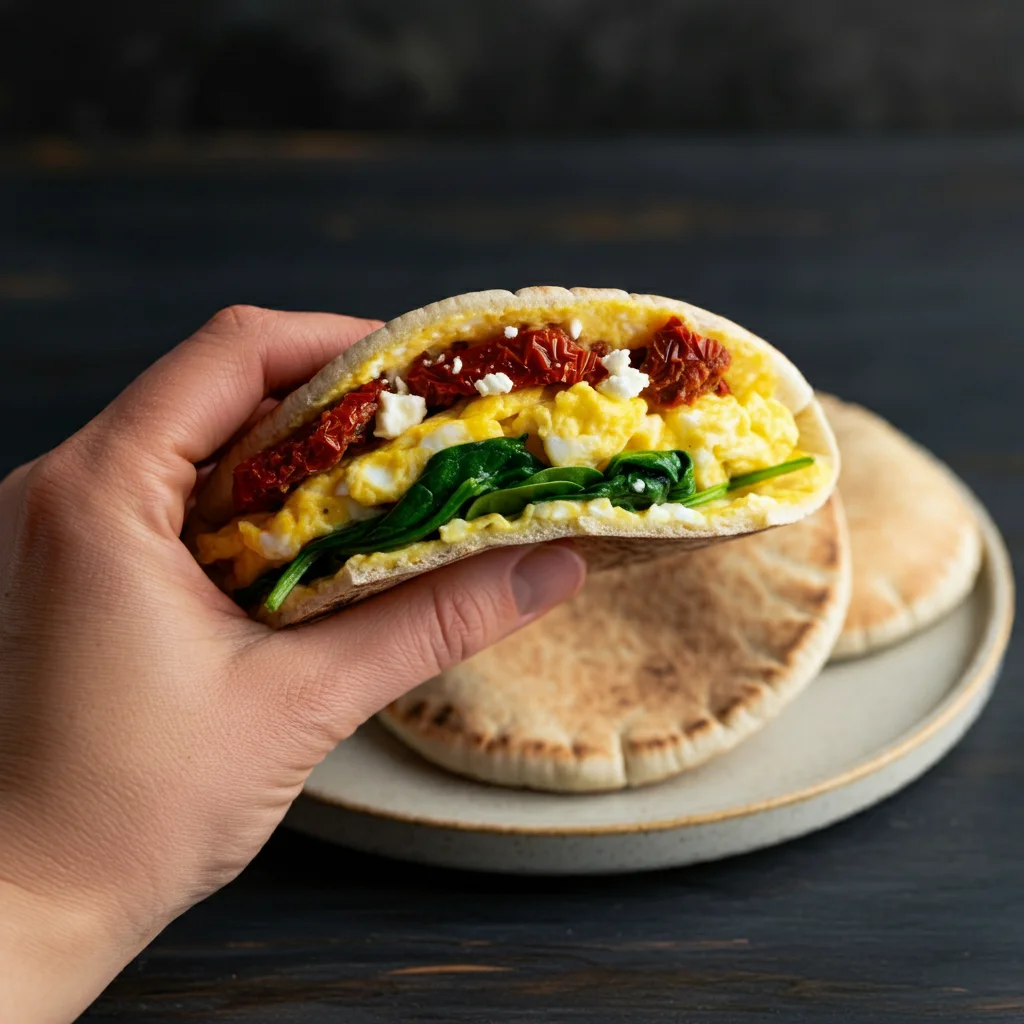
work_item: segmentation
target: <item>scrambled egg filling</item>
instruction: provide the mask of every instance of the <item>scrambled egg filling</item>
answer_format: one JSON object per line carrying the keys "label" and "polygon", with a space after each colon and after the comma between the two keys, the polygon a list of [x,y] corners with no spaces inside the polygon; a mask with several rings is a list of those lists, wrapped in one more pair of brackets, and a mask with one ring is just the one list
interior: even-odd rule
{"label": "scrambled egg filling", "polygon": [[[775,386],[766,357],[756,350],[734,351],[734,364],[726,376],[733,393],[727,396],[705,395],[691,405],[651,413],[644,398],[609,398],[583,382],[566,389],[533,387],[510,393],[471,399],[427,419],[369,452],[345,459],[335,468],[307,479],[290,494],[280,511],[238,517],[218,531],[197,537],[197,556],[203,564],[220,562],[230,569],[229,587],[246,586],[269,569],[289,563],[309,542],[352,522],[382,513],[412,486],[433,454],[449,446],[493,438],[529,435],[529,449],[549,465],[603,468],[611,457],[625,450],[685,450],[693,457],[697,489],[705,489],[739,474],[777,464],[797,454],[798,429],[791,412],[771,396]],[[815,467],[772,481],[720,505],[713,514],[724,517],[754,502],[787,503],[799,500],[819,486],[826,467]],[[578,514],[570,502],[554,502],[528,507],[523,516],[540,518]],[[502,528],[501,516],[489,516],[469,524],[457,521],[458,530]],[[605,501],[605,516],[636,516]],[[450,529],[442,532],[442,540],[458,540]],[[692,517],[712,513],[679,508]]]}

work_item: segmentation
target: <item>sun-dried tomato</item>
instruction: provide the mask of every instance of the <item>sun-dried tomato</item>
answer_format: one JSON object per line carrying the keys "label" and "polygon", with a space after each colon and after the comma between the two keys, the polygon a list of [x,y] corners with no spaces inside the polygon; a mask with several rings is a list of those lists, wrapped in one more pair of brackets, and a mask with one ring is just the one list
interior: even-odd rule
{"label": "sun-dried tomato", "polygon": [[233,484],[233,502],[237,512],[269,511],[279,507],[288,492],[308,476],[331,468],[337,464],[351,445],[365,440],[368,426],[376,413],[381,392],[388,388],[387,380],[378,379],[350,392],[335,406],[323,412],[318,421],[284,441],[238,464],[234,469]]}
{"label": "sun-dried tomato", "polygon": [[694,403],[701,395],[713,392],[719,396],[730,394],[728,385],[723,376],[730,366],[731,356],[728,350],[716,340],[704,337],[693,331],[678,318],[673,317],[653,336],[644,350],[633,350],[634,361],[641,359],[639,369],[650,377],[650,384],[643,395],[653,404],[668,407]]}
{"label": "sun-dried tomato", "polygon": [[513,390],[552,384],[573,385],[582,381],[595,384],[609,375],[601,363],[601,354],[607,353],[607,347],[586,349],[573,340],[567,332],[555,325],[536,329],[522,330],[513,338],[500,336],[473,346],[461,341],[454,344],[438,357],[423,354],[414,361],[405,378],[411,392],[424,397],[430,408],[446,407],[461,398],[478,395],[474,383],[488,374],[504,373],[511,379]]}

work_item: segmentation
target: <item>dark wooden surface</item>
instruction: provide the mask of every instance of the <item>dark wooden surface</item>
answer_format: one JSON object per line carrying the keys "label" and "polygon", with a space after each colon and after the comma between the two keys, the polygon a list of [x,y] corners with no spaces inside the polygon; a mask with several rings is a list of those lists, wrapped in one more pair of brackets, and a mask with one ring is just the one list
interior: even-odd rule
{"label": "dark wooden surface", "polygon": [[[254,162],[237,146],[186,155],[170,151],[99,158],[52,145],[8,161],[0,173],[0,346],[0,470],[73,431],[137,372],[220,306],[236,301],[389,316],[429,300],[468,289],[553,282],[619,286],[680,296],[729,315],[781,345],[817,385],[867,403],[948,459],[991,507],[1018,562],[1024,554],[1024,143],[1005,141],[731,144],[633,142],[568,146],[422,149],[354,143],[296,143]],[[992,704],[961,746],[919,783],[870,812],[802,841],[718,864],[632,877],[532,880],[456,873],[373,859],[280,831],[240,880],[179,920],[114,983],[86,1019],[92,1022],[275,1022],[578,1021],[582,1022],[1024,1020],[1024,658],[1015,644]]]}

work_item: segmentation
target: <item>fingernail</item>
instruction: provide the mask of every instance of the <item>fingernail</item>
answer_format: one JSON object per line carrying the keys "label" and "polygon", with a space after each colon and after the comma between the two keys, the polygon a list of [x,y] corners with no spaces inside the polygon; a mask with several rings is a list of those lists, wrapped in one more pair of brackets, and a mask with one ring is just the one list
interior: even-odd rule
{"label": "fingernail", "polygon": [[540,613],[574,594],[583,583],[587,568],[584,561],[572,548],[559,544],[546,544],[538,547],[525,555],[513,568],[511,582],[518,610],[524,617]]}

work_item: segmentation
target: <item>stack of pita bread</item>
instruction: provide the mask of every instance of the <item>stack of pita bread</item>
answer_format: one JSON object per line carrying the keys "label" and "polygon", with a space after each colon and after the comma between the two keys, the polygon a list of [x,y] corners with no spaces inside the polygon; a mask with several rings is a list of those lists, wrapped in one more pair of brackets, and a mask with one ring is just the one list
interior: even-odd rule
{"label": "stack of pita bread", "polygon": [[838,441],[843,463],[837,493],[818,511],[800,522],[710,547],[592,574],[582,593],[526,629],[430,681],[388,706],[379,717],[386,727],[425,758],[456,773],[495,784],[560,792],[606,791],[655,783],[728,751],[780,713],[832,659],[860,657],[900,641],[938,620],[963,600],[972,588],[982,560],[981,536],[962,488],[943,465],[875,414],[832,397],[818,395]]}

